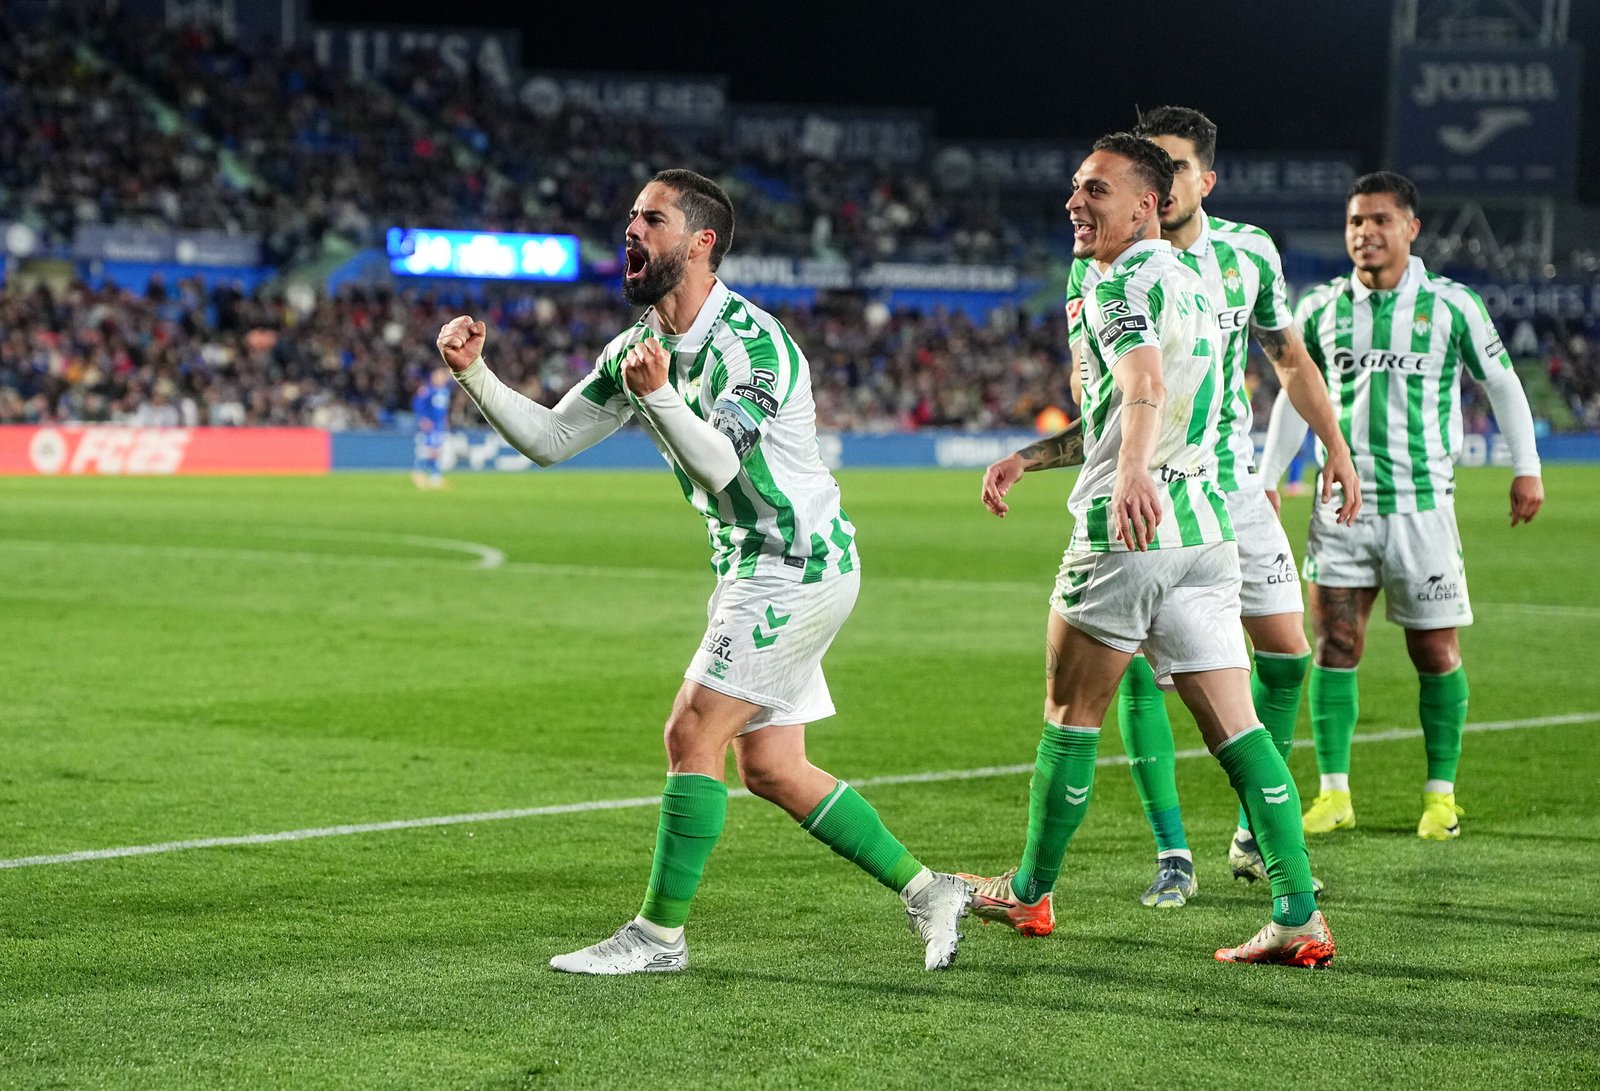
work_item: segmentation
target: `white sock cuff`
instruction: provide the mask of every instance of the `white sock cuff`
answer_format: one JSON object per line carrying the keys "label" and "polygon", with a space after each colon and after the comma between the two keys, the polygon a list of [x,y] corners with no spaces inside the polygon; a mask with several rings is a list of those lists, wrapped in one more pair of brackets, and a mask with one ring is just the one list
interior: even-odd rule
{"label": "white sock cuff", "polygon": [[1047,726],[1066,733],[1099,735],[1101,729],[1097,727],[1061,724],[1046,719]]}
{"label": "white sock cuff", "polygon": [[1265,725],[1259,722],[1254,725],[1224,740],[1213,753],[1219,756],[1226,749],[1233,745],[1238,741],[1258,731],[1265,732]]}
{"label": "white sock cuff", "polygon": [[641,916],[636,916],[633,921],[640,929],[653,939],[663,944],[669,945],[677,943],[682,937],[684,933],[684,926],[669,927],[656,924]]}
{"label": "white sock cuff", "polygon": [[928,867],[924,866],[918,871],[900,892],[902,899],[908,901],[922,892],[933,880],[933,874]]}
{"label": "white sock cuff", "polygon": [[833,790],[825,797],[820,810],[816,811],[815,817],[801,822],[802,828],[810,831],[821,821],[843,793],[849,786],[844,780],[838,780]]}

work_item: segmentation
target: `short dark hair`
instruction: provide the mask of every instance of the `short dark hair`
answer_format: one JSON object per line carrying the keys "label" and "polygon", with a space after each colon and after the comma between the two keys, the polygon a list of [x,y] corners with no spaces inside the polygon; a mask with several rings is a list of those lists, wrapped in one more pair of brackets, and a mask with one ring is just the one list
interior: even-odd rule
{"label": "short dark hair", "polygon": [[1392,194],[1399,205],[1407,209],[1415,217],[1419,206],[1419,195],[1416,187],[1410,179],[1396,172],[1388,171],[1376,171],[1358,177],[1349,190],[1346,203],[1357,194]]}
{"label": "short dark hair", "polygon": [[1215,162],[1217,127],[1204,113],[1191,108],[1167,105],[1139,112],[1134,134],[1144,138],[1166,135],[1187,139],[1193,144],[1202,170],[1210,170]]}
{"label": "short dark hair", "polygon": [[1119,132],[1103,136],[1094,143],[1092,151],[1107,151],[1130,160],[1138,177],[1156,193],[1159,205],[1164,203],[1170,195],[1175,169],[1173,161],[1166,151],[1146,139],[1128,132]]}
{"label": "short dark hair", "polygon": [[677,193],[676,206],[684,213],[686,230],[693,233],[710,228],[716,235],[709,258],[710,269],[715,271],[730,248],[734,233],[734,215],[731,201],[724,189],[713,180],[691,170],[676,168],[659,171],[652,180],[674,189]]}

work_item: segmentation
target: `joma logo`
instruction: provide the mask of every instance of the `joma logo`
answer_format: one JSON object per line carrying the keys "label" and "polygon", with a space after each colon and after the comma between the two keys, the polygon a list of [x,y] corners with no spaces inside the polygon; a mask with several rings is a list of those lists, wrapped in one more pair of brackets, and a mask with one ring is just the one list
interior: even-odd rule
{"label": "joma logo", "polygon": [[1549,101],[1560,97],[1555,78],[1549,65],[1542,62],[1483,62],[1459,63],[1422,63],[1419,82],[1411,88],[1411,99],[1419,106],[1431,106],[1439,102],[1515,103]]}

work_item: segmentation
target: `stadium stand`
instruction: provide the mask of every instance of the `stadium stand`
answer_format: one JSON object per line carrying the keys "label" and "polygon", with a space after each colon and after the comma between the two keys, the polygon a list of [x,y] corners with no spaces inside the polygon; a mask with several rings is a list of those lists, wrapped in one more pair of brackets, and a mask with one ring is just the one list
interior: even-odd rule
{"label": "stadium stand", "polygon": [[[258,238],[264,263],[284,270],[380,243],[384,229],[396,225],[574,233],[599,250],[616,249],[621,211],[659,165],[689,162],[726,182],[740,211],[737,253],[855,262],[996,263],[1042,275],[1065,253],[1030,207],[977,187],[953,197],[912,168],[832,160],[795,149],[736,152],[720,134],[687,134],[575,107],[536,113],[495,83],[419,51],[399,58],[374,80],[318,65],[308,50],[245,50],[204,29],[168,30],[121,15],[20,26],[0,7],[0,222],[26,223],[59,248],[88,223],[215,230]],[[633,316],[601,286],[477,291],[471,303],[427,289],[348,285],[327,293],[201,279],[153,280],[143,292],[61,280],[11,284],[0,298],[0,423],[297,424],[340,430],[402,425],[414,384],[433,363],[432,336],[443,320],[468,309],[489,319],[496,369],[532,397],[551,404],[585,371],[608,336]],[[1040,413],[1068,405],[1064,323],[1048,301],[1033,314],[1008,304],[985,321],[934,307],[891,311],[858,295],[825,292],[805,308],[773,306],[812,358],[821,426],[846,431],[1032,428]],[[1550,383],[1579,424],[1600,424],[1600,329],[1541,330]],[[1268,406],[1276,384],[1258,358],[1257,411]]]}

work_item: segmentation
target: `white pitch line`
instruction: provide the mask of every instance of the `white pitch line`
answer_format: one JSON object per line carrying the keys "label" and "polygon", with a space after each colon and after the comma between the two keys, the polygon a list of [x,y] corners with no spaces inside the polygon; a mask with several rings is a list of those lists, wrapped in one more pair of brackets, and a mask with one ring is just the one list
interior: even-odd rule
{"label": "white pitch line", "polygon": [[[471,824],[516,819],[659,806],[660,796],[644,796],[452,815],[342,825],[258,834],[204,838],[0,860],[0,869],[8,869],[87,862],[212,848],[271,844],[408,829]],[[861,787],[950,782],[1018,775],[1034,770],[1033,763],[904,774],[893,774],[855,779],[849,783]],[[1466,724],[1466,732],[1487,732],[1600,722],[1600,711]],[[1366,743],[1391,741],[1421,737],[1420,728],[1397,728],[1354,736],[1353,742]],[[1176,751],[1175,758],[1188,759],[1209,756],[1204,746]],[[1118,754],[1098,758],[1098,767],[1127,765],[1127,756]],[[744,788],[729,791],[729,798],[748,798],[752,794]],[[1312,745],[1311,740],[1302,739],[1295,742],[1297,749]]]}
{"label": "white pitch line", "polygon": [[[687,579],[703,583],[709,572],[703,567],[659,568],[508,561],[505,552],[482,543],[426,536],[293,528],[261,528],[258,533],[272,537],[387,542],[468,554],[479,558],[471,569],[490,569],[541,576],[660,580]],[[338,554],[299,550],[265,550],[242,548],[0,538],[0,548],[47,552],[70,550],[215,559],[365,567],[410,567],[434,565],[460,570],[461,564],[430,556],[400,557],[386,555]],[[869,583],[913,590],[1046,595],[1050,584],[1037,581],[991,581],[873,574]],[[1534,615],[1600,620],[1600,607],[1529,603],[1479,602],[1475,608]]]}

